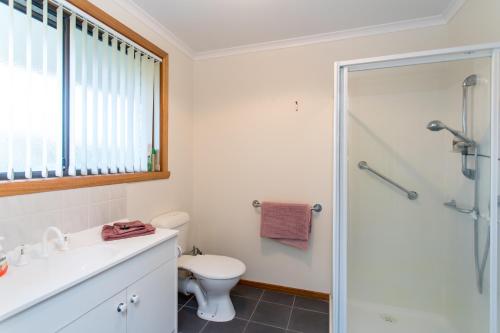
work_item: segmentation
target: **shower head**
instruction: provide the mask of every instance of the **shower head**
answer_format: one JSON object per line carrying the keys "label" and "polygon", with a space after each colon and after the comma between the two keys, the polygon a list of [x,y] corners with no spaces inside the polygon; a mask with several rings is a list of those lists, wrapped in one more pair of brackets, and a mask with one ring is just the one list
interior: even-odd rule
{"label": "shower head", "polygon": [[477,83],[477,76],[476,74],[472,74],[465,78],[463,82],[463,86],[464,88],[466,87],[475,86]]}
{"label": "shower head", "polygon": [[446,125],[440,121],[438,120],[434,120],[430,122],[429,122],[427,126],[427,129],[433,131],[439,131],[446,128]]}
{"label": "shower head", "polygon": [[430,122],[429,122],[427,126],[427,129],[433,131],[440,131],[444,129],[448,130],[450,132],[456,137],[457,137],[470,145],[475,146],[476,144],[473,140],[466,137],[460,132],[447,126],[447,125],[442,122],[438,120],[434,120]]}

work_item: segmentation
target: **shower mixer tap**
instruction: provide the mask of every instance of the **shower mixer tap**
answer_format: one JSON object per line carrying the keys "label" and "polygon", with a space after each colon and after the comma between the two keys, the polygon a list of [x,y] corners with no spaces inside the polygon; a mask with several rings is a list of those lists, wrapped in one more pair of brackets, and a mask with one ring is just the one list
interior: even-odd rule
{"label": "shower mixer tap", "polygon": [[468,168],[467,161],[467,157],[469,153],[477,154],[477,145],[475,141],[469,138],[463,133],[455,129],[449,127],[445,124],[439,120],[433,120],[427,124],[427,129],[434,132],[443,130],[444,129],[450,132],[454,136],[453,143],[453,150],[462,153],[462,172],[464,176],[470,179],[475,179],[476,175],[476,170]]}
{"label": "shower mixer tap", "polygon": [[445,206],[454,210],[460,213],[467,214],[472,214],[476,212],[476,208],[474,208],[468,209],[457,206],[456,200],[453,199],[448,202],[445,202],[444,205]]}

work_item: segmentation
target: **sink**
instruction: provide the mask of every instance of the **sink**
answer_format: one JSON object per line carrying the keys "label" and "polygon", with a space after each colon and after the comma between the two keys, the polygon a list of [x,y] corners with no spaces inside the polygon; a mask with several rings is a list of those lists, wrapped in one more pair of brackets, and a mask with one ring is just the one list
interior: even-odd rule
{"label": "sink", "polygon": [[86,271],[101,265],[103,262],[107,262],[117,255],[119,251],[108,245],[92,245],[94,246],[81,247],[63,252],[52,252],[48,258],[42,259],[40,261],[44,268],[51,271],[53,270],[57,271],[64,270],[73,270]]}
{"label": "sink", "polygon": [[141,237],[137,237],[109,242],[103,242],[101,235],[102,226],[97,226],[93,228],[69,235],[69,249],[65,251],[59,251],[52,240],[48,245],[48,257],[41,257],[42,244],[40,243],[29,246],[27,252],[27,264],[22,266],[16,266],[17,255],[16,251],[12,251],[8,254],[12,264],[7,274],[0,279],[0,294],[2,298],[0,305],[0,328],[3,321],[78,284],[95,277],[113,267],[163,242],[176,236],[176,231],[164,229],[158,229],[154,234]]}

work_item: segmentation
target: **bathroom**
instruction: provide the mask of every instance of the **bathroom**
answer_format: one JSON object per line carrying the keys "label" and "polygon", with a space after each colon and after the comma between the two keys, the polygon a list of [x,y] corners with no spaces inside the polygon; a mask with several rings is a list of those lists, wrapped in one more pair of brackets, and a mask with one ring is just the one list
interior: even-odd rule
{"label": "bathroom", "polygon": [[[165,326],[157,330],[138,320],[138,332],[331,332],[335,333],[382,332],[449,332],[435,328],[433,319],[446,322],[451,333],[499,332],[497,275],[491,258],[497,258],[496,240],[491,243],[480,294],[475,275],[473,224],[471,218],[442,205],[454,199],[458,207],[470,208],[473,200],[473,182],[461,174],[460,154],[452,153],[454,136],[447,130],[429,131],[425,126],[438,119],[452,129],[462,130],[463,79],[475,73],[479,81],[469,89],[469,133],[480,145],[480,154],[492,156],[490,108],[495,108],[492,77],[493,57],[455,59],[438,58],[419,63],[407,59],[419,52],[439,53],[443,50],[484,45],[496,50],[500,45],[500,3],[496,0],[382,1],[376,6],[370,1],[312,1],[309,6],[299,1],[192,2],[140,0],[49,1],[49,21],[56,20],[57,5],[63,5],[91,22],[102,21],[102,30],[117,31],[160,59],[154,61],[163,70],[159,89],[167,91],[160,103],[163,120],[159,139],[160,171],[144,178],[86,182],[85,175],[65,176],[52,186],[43,179],[13,181],[5,178],[9,127],[1,123],[0,202],[0,232],[2,249],[18,254],[21,244],[29,254],[32,245],[42,242],[45,231],[52,225],[69,235],[68,250],[51,256],[70,254],[78,248],[80,234],[124,218],[150,223],[170,212],[187,212],[189,228],[183,253],[195,246],[204,254],[232,257],[245,265],[245,271],[230,295],[236,312],[233,320],[219,322],[200,318],[194,293],[178,293],[177,275],[161,282],[168,293],[157,302],[175,302],[173,311],[154,309],[153,313],[164,313]],[[252,206],[252,201],[321,205],[322,209],[311,213],[312,228],[306,251],[260,236],[262,208]],[[409,64],[350,71],[344,94],[349,97],[347,125],[337,128],[339,65],[351,61],[369,68],[362,59],[382,56],[386,62],[403,53]],[[9,317],[0,315],[0,332],[29,332],[39,325],[40,317],[33,310],[45,302],[38,300]],[[487,156],[480,160],[480,212],[493,215],[489,185],[495,179]],[[0,65],[8,64],[7,9],[11,0],[1,0],[0,7],[0,48]],[[360,161],[419,196],[410,201],[404,193],[358,166]],[[28,269],[40,260],[28,256],[26,266],[17,266],[17,259],[9,260],[9,269],[0,282],[15,280],[17,270]],[[344,240],[339,235],[341,197],[349,200],[348,234]],[[37,285],[37,279],[18,279],[12,298],[29,297],[24,284]],[[350,176],[345,193],[338,186],[338,164],[345,161]],[[69,322],[35,331],[42,332],[84,332]],[[347,158],[336,150],[340,133],[347,128]],[[39,8],[43,1],[32,0],[34,26],[41,25]],[[21,18],[29,2],[14,0],[14,14]],[[484,255],[486,229],[483,219],[479,240],[479,256]],[[49,71],[55,71],[56,48],[49,48]],[[158,227],[155,235],[131,238],[131,242],[167,234],[168,230]],[[85,311],[79,299],[69,295],[63,301]],[[14,51],[14,62],[26,66],[24,52]],[[10,81],[0,75],[0,92],[10,91]],[[9,324],[17,316],[24,316],[21,329]],[[127,315],[133,316],[134,306],[126,295]],[[95,332],[128,331],[95,326]],[[32,66],[41,69],[42,57],[34,57]],[[41,35],[34,35],[34,50],[41,46]],[[44,301],[60,299],[62,292],[44,297]],[[147,307],[147,296],[143,293],[137,306]],[[75,35],[81,34],[81,21],[76,19]],[[110,317],[115,315],[118,302],[111,303]],[[134,264],[145,269],[148,259]],[[85,283],[80,280],[63,294]],[[23,155],[23,143],[13,153]],[[172,233],[167,243],[180,240]],[[121,241],[103,242],[116,247]],[[377,306],[373,319],[370,306]],[[476,167],[470,156],[468,167]],[[94,42],[90,33],[87,48]],[[83,81],[77,67],[77,81]],[[1,304],[3,310],[15,304]],[[25,50],[25,39],[18,43]]]}

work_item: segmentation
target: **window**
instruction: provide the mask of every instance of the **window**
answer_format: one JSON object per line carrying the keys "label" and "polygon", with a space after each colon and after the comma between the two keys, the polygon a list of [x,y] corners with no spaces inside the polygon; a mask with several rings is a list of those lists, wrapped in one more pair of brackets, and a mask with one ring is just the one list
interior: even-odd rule
{"label": "window", "polygon": [[74,5],[62,5],[45,0],[0,0],[0,90],[3,96],[0,100],[0,170],[0,195],[5,195],[163,178],[168,178],[166,148],[167,115],[166,107],[168,55],[91,4],[86,1],[74,1]]}

